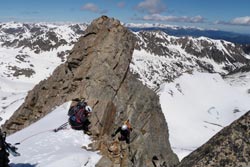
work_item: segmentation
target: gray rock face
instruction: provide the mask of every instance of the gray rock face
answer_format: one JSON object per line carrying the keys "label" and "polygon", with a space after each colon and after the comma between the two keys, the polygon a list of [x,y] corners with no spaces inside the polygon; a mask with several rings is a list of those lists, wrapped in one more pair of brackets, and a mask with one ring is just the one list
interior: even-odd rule
{"label": "gray rock face", "polygon": [[[104,156],[98,164],[107,164],[115,166],[119,166],[152,167],[160,165],[170,167],[175,165],[178,161],[176,156],[172,151],[168,139],[168,131],[166,121],[160,107],[158,96],[151,90],[146,87],[139,81],[135,77],[129,70],[129,66],[133,52],[135,40],[133,34],[121,25],[119,21],[104,16],[93,21],[71,51],[67,61],[56,69],[50,78],[39,83],[28,95],[24,103],[4,126],[8,133],[12,133],[25,127],[36,121],[51,111],[56,106],[77,97],[85,97],[94,110],[91,118],[92,126],[91,130],[96,143],[92,144],[93,149],[100,149]],[[129,119],[134,129],[131,134],[131,143],[129,147],[125,147],[125,157],[118,163],[109,158],[108,145],[111,140],[110,136],[118,126],[128,119]],[[158,157],[159,165],[152,164],[152,157]]]}
{"label": "gray rock face", "polygon": [[239,119],[235,121],[229,126],[225,128],[217,134],[206,143],[188,156],[182,160],[178,167],[236,167],[250,167],[250,111],[244,115]]}

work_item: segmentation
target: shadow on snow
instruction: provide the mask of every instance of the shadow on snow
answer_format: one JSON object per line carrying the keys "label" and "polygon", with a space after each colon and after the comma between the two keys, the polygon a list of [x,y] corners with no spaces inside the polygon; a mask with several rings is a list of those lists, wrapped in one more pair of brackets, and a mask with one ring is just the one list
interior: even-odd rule
{"label": "shadow on snow", "polygon": [[12,163],[11,162],[10,167],[36,167],[37,165],[38,164],[33,164],[25,163],[21,164],[23,163],[16,164]]}

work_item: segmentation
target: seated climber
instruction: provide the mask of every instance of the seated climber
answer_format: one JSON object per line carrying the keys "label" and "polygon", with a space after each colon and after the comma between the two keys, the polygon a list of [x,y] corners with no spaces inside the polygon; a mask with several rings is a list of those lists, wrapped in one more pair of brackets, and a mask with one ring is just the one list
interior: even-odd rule
{"label": "seated climber", "polygon": [[91,117],[92,108],[89,106],[87,104],[83,99],[82,101],[80,101],[75,105],[71,107],[70,108],[68,112],[69,118],[69,124],[70,124],[72,129],[77,130],[83,130],[85,134],[91,135],[91,132],[89,130],[89,125],[92,123],[89,120],[90,115]]}
{"label": "seated climber", "polygon": [[129,120],[125,121],[123,125],[117,128],[117,130],[110,136],[115,137],[116,135],[116,134],[120,132],[120,136],[118,137],[119,141],[126,141],[127,144],[131,143],[130,142],[130,133],[132,130],[131,123],[130,125]]}

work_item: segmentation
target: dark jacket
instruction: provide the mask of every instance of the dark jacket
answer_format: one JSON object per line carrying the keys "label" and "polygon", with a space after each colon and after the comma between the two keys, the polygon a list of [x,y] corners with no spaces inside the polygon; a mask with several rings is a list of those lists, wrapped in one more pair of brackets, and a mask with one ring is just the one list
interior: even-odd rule
{"label": "dark jacket", "polygon": [[5,146],[4,144],[5,140],[5,136],[1,131],[0,129],[0,167],[9,167],[8,162],[9,164],[9,158],[8,160],[9,153],[6,152]]}
{"label": "dark jacket", "polygon": [[112,134],[112,138],[113,137],[118,133],[120,132],[120,137],[118,139],[121,141],[126,141],[127,144],[131,143],[130,142],[130,130],[129,129],[125,130],[121,130],[123,129],[120,127],[114,132],[116,133]]}

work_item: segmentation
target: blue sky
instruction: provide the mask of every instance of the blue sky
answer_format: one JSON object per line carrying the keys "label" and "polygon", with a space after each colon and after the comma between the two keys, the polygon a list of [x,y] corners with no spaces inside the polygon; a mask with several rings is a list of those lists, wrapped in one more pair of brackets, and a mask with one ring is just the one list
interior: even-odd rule
{"label": "blue sky", "polygon": [[0,21],[3,22],[11,21],[28,22],[90,22],[94,19],[102,15],[106,15],[110,17],[114,17],[125,23],[159,23],[184,26],[195,26],[203,28],[214,29],[212,28],[250,34],[250,0],[0,0]]}

